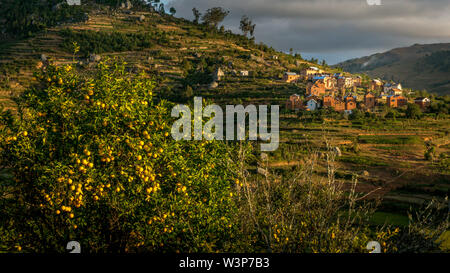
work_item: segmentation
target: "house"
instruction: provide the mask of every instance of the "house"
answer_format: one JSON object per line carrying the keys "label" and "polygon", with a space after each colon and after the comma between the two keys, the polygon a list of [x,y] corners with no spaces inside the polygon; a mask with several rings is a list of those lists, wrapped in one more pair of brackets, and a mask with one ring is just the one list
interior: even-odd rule
{"label": "house", "polygon": [[248,77],[249,75],[249,71],[243,70],[244,71],[240,71],[240,73],[239,73],[241,77]]}
{"label": "house", "polygon": [[[395,90],[399,93],[400,96],[402,92],[402,85],[399,83],[386,83],[383,88],[385,93],[391,93],[391,92],[391,91]],[[394,92],[392,92],[392,94],[394,94]]]}
{"label": "house", "polygon": [[396,89],[403,90],[402,85],[399,83],[395,84],[393,84],[393,88]]}
{"label": "house", "polygon": [[429,98],[423,97],[419,97],[414,100],[414,103],[420,106],[423,110],[427,108],[431,105],[431,100]]}
{"label": "house", "polygon": [[320,97],[326,94],[326,89],[325,84],[323,80],[318,80],[314,82],[310,82],[307,84],[306,93],[307,95],[311,95]]}
{"label": "house", "polygon": [[338,83],[337,85],[337,80],[333,77],[327,77],[326,88],[328,90],[337,91],[338,89],[337,87]]}
{"label": "house", "polygon": [[338,77],[337,80],[337,87],[340,88],[352,88],[354,83],[352,78],[348,77]]}
{"label": "house", "polygon": [[340,99],[336,97],[336,98],[330,95],[326,95],[323,99],[323,107],[326,108],[332,108],[336,111],[340,112],[345,110],[345,103]]}
{"label": "house", "polygon": [[366,108],[369,109],[374,108],[375,106],[375,96],[371,93],[369,92],[364,95],[364,99],[363,100]]}
{"label": "house", "polygon": [[326,108],[332,108],[334,105],[334,97],[330,95],[327,95],[323,97],[323,107]]}
{"label": "house", "polygon": [[405,106],[407,104],[407,100],[406,98],[402,96],[391,95],[387,97],[387,106],[392,108],[396,108]]}
{"label": "house", "polygon": [[311,96],[307,98],[306,105],[307,110],[312,111],[314,111],[320,108],[320,103],[318,99],[313,96]]}
{"label": "house", "polygon": [[392,84],[390,83],[386,83],[383,87],[383,92],[385,93],[389,93],[389,92],[392,88]]}
{"label": "house", "polygon": [[295,94],[291,95],[286,103],[286,108],[290,110],[298,110],[303,108],[303,103],[300,96],[298,94]]}
{"label": "house", "polygon": [[393,88],[389,91],[389,94],[394,95],[398,95],[398,96],[403,94],[403,91],[401,89]]}
{"label": "house", "polygon": [[376,104],[379,105],[386,104],[387,102],[388,95],[383,93],[384,92],[382,92],[379,97],[376,98]]}
{"label": "house", "polygon": [[335,98],[334,101],[334,107],[333,105],[334,110],[340,112],[345,111],[345,102],[344,102],[339,98]]}
{"label": "house", "polygon": [[300,76],[296,73],[292,72],[285,72],[284,74],[283,81],[287,82],[288,83],[296,82],[298,80]]}
{"label": "house", "polygon": [[369,84],[369,90],[372,91],[381,91],[379,92],[383,91],[383,84],[380,80],[376,79],[372,80]]}
{"label": "house", "polygon": [[356,109],[357,104],[356,103],[356,97],[351,96],[348,96],[344,97],[345,106],[345,110],[348,111],[352,111],[350,110]]}
{"label": "house", "polygon": [[327,90],[331,90],[335,89],[337,85],[337,80],[333,77],[328,76],[330,75],[323,75],[319,76],[316,76],[313,78],[313,82],[318,80],[322,80],[325,85],[325,89]]}
{"label": "house", "polygon": [[317,75],[321,73],[321,70],[316,67],[310,67],[302,70],[300,74],[303,79],[308,79],[312,77],[313,76]]}
{"label": "house", "polygon": [[74,5],[81,5],[81,0],[67,0],[67,4],[71,6]]}
{"label": "house", "polygon": [[353,86],[357,87],[361,87],[362,83],[362,77],[360,76],[356,76],[358,77],[353,78]]}

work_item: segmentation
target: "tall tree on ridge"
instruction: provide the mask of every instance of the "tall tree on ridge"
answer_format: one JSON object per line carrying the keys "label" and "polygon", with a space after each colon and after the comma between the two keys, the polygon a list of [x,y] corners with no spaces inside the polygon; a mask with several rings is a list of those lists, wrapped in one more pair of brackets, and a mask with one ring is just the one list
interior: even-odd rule
{"label": "tall tree on ridge", "polygon": [[169,11],[172,16],[174,16],[176,13],[177,12],[175,8],[173,7],[171,7]]}
{"label": "tall tree on ridge", "polygon": [[246,15],[243,15],[240,22],[240,29],[246,37],[250,32],[250,36],[253,36],[256,24],[253,24],[252,20]]}
{"label": "tall tree on ridge", "polygon": [[229,11],[222,9],[224,8],[218,7],[213,7],[215,8],[208,9],[202,18],[203,22],[207,25],[217,28],[219,23],[222,22],[229,13]]}
{"label": "tall tree on ridge", "polygon": [[194,17],[194,21],[192,21],[196,24],[198,24],[201,16],[202,15],[198,9],[194,7],[192,10]]}

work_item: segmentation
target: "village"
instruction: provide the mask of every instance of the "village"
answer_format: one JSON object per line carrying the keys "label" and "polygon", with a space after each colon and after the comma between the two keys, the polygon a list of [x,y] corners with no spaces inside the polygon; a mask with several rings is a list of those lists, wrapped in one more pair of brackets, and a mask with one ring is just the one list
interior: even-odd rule
{"label": "village", "polygon": [[431,104],[431,99],[424,97],[418,97],[414,99],[408,99],[406,95],[410,95],[410,91],[403,89],[400,83],[387,82],[377,79],[365,80],[360,76],[355,76],[344,73],[336,73],[332,74],[316,67],[303,68],[300,73],[288,72],[284,73],[283,81],[287,83],[295,83],[302,82],[306,83],[306,93],[302,96],[298,94],[292,94],[286,103],[286,108],[293,111],[305,110],[308,111],[314,111],[323,108],[331,108],[338,112],[344,112],[350,115],[354,109],[359,109],[366,112],[377,112],[381,109],[386,106],[390,108],[400,108],[404,107],[409,103],[416,103],[424,112]]}

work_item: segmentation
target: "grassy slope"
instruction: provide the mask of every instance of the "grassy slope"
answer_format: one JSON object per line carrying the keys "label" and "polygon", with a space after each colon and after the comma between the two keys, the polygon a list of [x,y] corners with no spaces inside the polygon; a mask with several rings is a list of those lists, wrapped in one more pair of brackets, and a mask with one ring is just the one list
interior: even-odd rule
{"label": "grassy slope", "polygon": [[[224,54],[225,63],[231,61],[235,70],[245,70],[272,73],[277,73],[298,68],[297,66],[288,63],[286,54],[278,53],[280,60],[272,60],[272,55],[267,54],[256,48],[245,48],[238,45],[232,40],[228,40],[222,35],[218,35],[219,38],[204,38],[204,31],[197,26],[184,20],[171,17],[163,17],[153,13],[137,12],[131,15],[120,13],[110,15],[105,9],[92,12],[87,23],[63,26],[50,29],[45,33],[40,33],[29,39],[1,43],[0,62],[3,66],[14,66],[14,70],[0,76],[0,98],[5,100],[9,95],[18,93],[25,88],[30,82],[32,75],[30,67],[38,62],[41,54],[46,54],[58,62],[64,63],[72,61],[72,55],[61,47],[63,39],[59,34],[60,30],[67,27],[74,30],[117,31],[127,33],[142,33],[158,29],[165,32],[169,37],[169,46],[157,46],[133,52],[119,52],[103,55],[111,55],[124,57],[131,67],[134,66],[147,71],[158,70],[164,77],[163,82],[176,87],[182,75],[181,62],[185,59],[194,60],[193,53],[199,53],[205,55],[211,55]],[[225,92],[233,89],[236,97],[240,97],[247,92],[253,92],[262,87],[258,100],[274,99],[274,95],[284,99],[291,91],[292,85],[281,83],[272,79],[256,81],[249,81],[245,85],[238,77],[230,78],[213,93],[202,90],[202,95],[218,98],[230,96]],[[247,60],[238,57],[244,54],[251,54],[264,57],[264,61]],[[137,18],[143,13],[146,17],[146,22],[137,22]],[[155,51],[160,51],[159,56],[149,61]],[[285,91],[273,93],[273,89],[280,89]],[[240,89],[241,94],[236,94],[235,89]],[[19,72],[13,71],[18,68]],[[265,91],[270,88],[270,92]]]}

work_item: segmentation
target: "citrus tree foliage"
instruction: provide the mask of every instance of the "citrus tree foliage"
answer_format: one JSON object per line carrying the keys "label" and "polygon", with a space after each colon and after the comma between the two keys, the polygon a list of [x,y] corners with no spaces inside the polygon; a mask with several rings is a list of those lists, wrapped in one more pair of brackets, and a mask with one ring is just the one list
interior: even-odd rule
{"label": "citrus tree foliage", "polygon": [[135,77],[127,74],[123,63],[108,60],[100,63],[95,76],[82,78],[71,65],[61,66],[49,65],[36,75],[39,84],[27,91],[18,99],[19,113],[17,117],[7,113],[2,113],[1,138],[1,164],[11,177],[9,186],[3,188],[0,200],[2,204],[0,236],[3,248],[34,252],[51,251],[64,252],[67,241],[76,240],[82,244],[84,252],[205,251],[227,250],[234,233],[231,218],[235,212],[231,189],[233,179],[226,170],[227,156],[226,147],[221,142],[175,142],[169,134],[172,121],[170,117],[170,105],[167,101],[155,102],[152,96],[154,83],[143,74]]}

